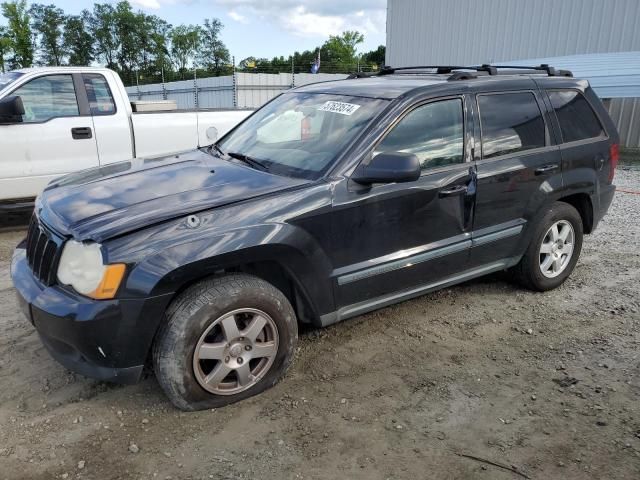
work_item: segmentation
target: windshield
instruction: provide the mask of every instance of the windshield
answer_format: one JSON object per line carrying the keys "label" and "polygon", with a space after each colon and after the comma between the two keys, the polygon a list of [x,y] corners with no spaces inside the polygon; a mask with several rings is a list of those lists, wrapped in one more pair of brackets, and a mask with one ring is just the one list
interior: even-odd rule
{"label": "windshield", "polygon": [[18,78],[23,75],[22,73],[18,72],[9,72],[5,73],[0,73],[0,91],[7,87],[10,83],[14,81]]}
{"label": "windshield", "polygon": [[236,158],[242,157],[262,166],[271,173],[309,179],[317,179],[326,171],[338,155],[388,102],[384,100],[327,94],[285,93],[258,111],[218,144],[220,150]]}

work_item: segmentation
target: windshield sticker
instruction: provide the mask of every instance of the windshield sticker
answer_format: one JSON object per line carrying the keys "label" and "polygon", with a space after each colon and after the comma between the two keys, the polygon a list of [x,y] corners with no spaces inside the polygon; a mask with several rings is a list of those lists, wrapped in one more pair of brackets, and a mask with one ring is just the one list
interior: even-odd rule
{"label": "windshield sticker", "polygon": [[326,101],[319,109],[320,111],[324,111],[346,115],[351,115],[360,108],[360,105],[352,104],[343,102],[335,101]]}

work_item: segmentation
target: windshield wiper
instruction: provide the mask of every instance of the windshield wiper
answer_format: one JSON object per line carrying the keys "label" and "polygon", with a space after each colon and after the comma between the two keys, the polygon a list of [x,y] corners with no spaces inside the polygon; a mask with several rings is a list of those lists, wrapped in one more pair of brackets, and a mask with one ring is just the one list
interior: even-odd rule
{"label": "windshield wiper", "polygon": [[226,155],[224,151],[216,144],[212,144],[209,149],[210,151],[213,149],[214,149],[218,152],[221,157],[225,157]]}
{"label": "windshield wiper", "polygon": [[231,157],[242,161],[255,168],[256,167],[264,171],[268,171],[269,167],[262,162],[254,158],[244,154],[236,152],[227,152],[227,155]]}

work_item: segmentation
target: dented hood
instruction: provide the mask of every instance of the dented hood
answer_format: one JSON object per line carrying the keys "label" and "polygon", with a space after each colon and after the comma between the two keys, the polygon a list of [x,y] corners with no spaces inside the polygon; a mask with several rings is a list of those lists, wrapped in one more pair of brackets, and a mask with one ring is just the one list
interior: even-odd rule
{"label": "dented hood", "polygon": [[79,240],[89,240],[100,241],[186,214],[230,204],[301,185],[307,181],[267,173],[196,150],[188,153],[159,159],[141,159],[113,164],[68,175],[51,183],[40,196],[36,204],[36,210],[43,221],[63,235],[69,235]]}

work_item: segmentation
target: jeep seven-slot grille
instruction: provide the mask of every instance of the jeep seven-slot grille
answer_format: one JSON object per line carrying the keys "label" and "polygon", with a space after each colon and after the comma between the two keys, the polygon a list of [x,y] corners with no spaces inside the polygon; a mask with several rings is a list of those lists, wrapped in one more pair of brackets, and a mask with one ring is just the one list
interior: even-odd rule
{"label": "jeep seven-slot grille", "polygon": [[62,239],[58,237],[45,227],[40,224],[36,215],[33,215],[28,229],[26,255],[28,263],[35,276],[44,284],[48,286],[53,285],[56,279],[56,275],[57,265],[61,251]]}

